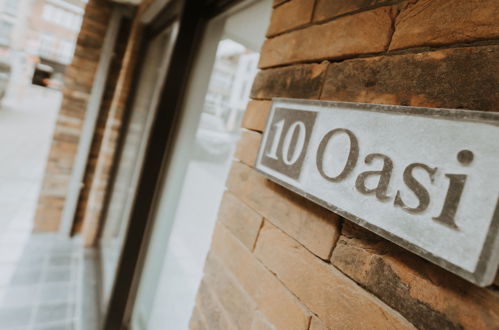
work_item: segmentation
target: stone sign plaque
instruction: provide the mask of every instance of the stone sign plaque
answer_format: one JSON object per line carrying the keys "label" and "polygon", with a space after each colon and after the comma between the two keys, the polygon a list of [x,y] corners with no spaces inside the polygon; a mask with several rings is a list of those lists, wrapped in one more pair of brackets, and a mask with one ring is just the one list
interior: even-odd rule
{"label": "stone sign plaque", "polygon": [[274,99],[256,162],[257,169],[272,180],[458,275],[480,286],[486,286],[493,282],[499,263],[499,114],[476,111],[422,108],[351,103]]}

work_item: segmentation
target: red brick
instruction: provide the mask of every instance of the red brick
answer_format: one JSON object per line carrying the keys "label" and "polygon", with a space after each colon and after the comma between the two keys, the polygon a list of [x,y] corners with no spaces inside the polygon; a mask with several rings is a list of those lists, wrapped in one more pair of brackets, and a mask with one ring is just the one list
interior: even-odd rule
{"label": "red brick", "polygon": [[34,232],[56,232],[59,227],[59,219],[62,214],[62,209],[53,209],[55,207],[48,206],[52,209],[47,210],[37,210],[37,213],[33,229]]}
{"label": "red brick", "polygon": [[263,220],[262,216],[248,206],[228,191],[225,191],[219,212],[219,221],[223,223],[250,251],[252,251]]}
{"label": "red brick", "polygon": [[273,0],[273,7],[279,6],[280,5],[290,0]]}
{"label": "red brick", "polygon": [[499,111],[499,91],[496,86],[499,79],[499,46],[483,46],[450,49],[431,52],[350,60],[339,63],[330,64],[322,94],[320,99],[329,100],[404,105],[431,107],[458,108],[481,110]]}
{"label": "red brick", "polygon": [[327,329],[323,322],[317,317],[314,315],[312,317],[310,325],[309,330],[325,330]]}
{"label": "red brick", "polygon": [[212,243],[211,253],[218,258],[223,261],[224,264],[238,280],[242,287],[252,298],[256,303],[258,308],[273,325],[278,329],[292,330],[297,329],[303,330],[308,329],[310,318],[310,313],[279,281],[273,274],[269,271],[227,230],[220,225],[216,227]]}
{"label": "red brick", "polygon": [[64,85],[63,99],[54,131],[54,135],[50,151],[49,159],[57,159],[56,163],[52,162],[46,167],[35,220],[35,230],[52,231],[57,231],[63,209],[63,205],[47,203],[41,203],[42,199],[49,198],[65,198],[67,191],[79,140],[79,133],[82,128],[82,124],[100,55],[100,51],[105,37],[105,32],[112,10],[112,5],[106,2],[92,0],[88,2],[83,20],[82,28],[79,34],[73,62],[69,65],[64,78]]}
{"label": "red brick", "polygon": [[137,55],[140,46],[139,42],[143,27],[139,20],[135,20],[131,28],[128,40],[122,60],[123,64],[116,82],[106,123],[104,127],[105,131],[101,143],[94,176],[93,175],[88,200],[90,201],[85,209],[85,214],[83,220],[83,232],[82,234],[85,246],[91,246],[96,243],[99,224],[100,219],[102,219],[102,212],[105,208],[105,194],[102,193],[107,189],[111,175],[112,164],[117,148],[118,138],[122,123],[122,117],[124,113],[122,105],[129,101],[130,87],[133,82],[132,75],[135,70]]}
{"label": "red brick", "polygon": [[420,0],[410,4],[401,11],[396,21],[395,32],[390,46],[390,50],[412,47],[429,46],[436,46],[462,42],[469,42],[482,39],[496,39],[499,35],[499,1],[495,0]]}
{"label": "red brick", "polygon": [[242,122],[242,127],[251,130],[262,132],[264,129],[265,125],[271,106],[271,101],[263,101],[251,100],[248,104]]}
{"label": "red brick", "polygon": [[273,10],[270,24],[268,29],[267,36],[271,36],[293,29],[303,26],[311,22],[314,5],[314,0],[294,0],[287,2]]}
{"label": "red brick", "polygon": [[236,150],[234,157],[244,163],[252,167],[254,167],[259,147],[260,146],[261,134],[253,131],[243,130],[239,141]]}
{"label": "red brick", "polygon": [[239,163],[234,163],[226,186],[235,195],[271,222],[301,243],[313,253],[324,259],[328,259],[339,234],[338,223],[338,216],[327,210],[266,179],[260,174],[246,165]]}
{"label": "red brick", "polygon": [[356,11],[369,9],[375,6],[390,4],[396,2],[392,0],[351,0],[347,1],[343,0],[317,0],[317,2],[314,16],[314,20],[316,22],[330,19],[334,17],[342,15]]}
{"label": "red brick", "polygon": [[276,329],[265,317],[260,311],[256,311],[254,315],[253,321],[251,326],[251,330],[276,330]]}
{"label": "red brick", "polygon": [[223,308],[213,294],[208,286],[205,279],[200,285],[197,296],[196,307],[202,316],[207,329],[225,329],[229,330],[235,328],[228,320],[226,316]]}
{"label": "red brick", "polygon": [[397,313],[373,296],[366,292],[359,286],[336,269],[313,255],[297,242],[269,223],[265,222],[258,239],[255,254],[260,261],[267,267],[313,312],[324,322],[326,328],[345,329],[413,329],[415,328]]}
{"label": "red brick", "polygon": [[259,64],[261,68],[265,68],[302,62],[320,61],[330,59],[346,58],[357,55],[382,52],[388,48],[392,33],[392,18],[395,12],[390,6],[376,9],[340,18],[324,24],[316,25],[303,29],[281,35],[266,41],[263,46]]}
{"label": "red brick", "polygon": [[499,325],[499,295],[492,290],[477,287],[414,255],[409,253],[353,224],[345,221],[343,233],[335,249],[331,260],[333,264],[355,281],[377,296],[386,303],[398,311],[418,328],[425,329],[493,329]]}
{"label": "red brick", "polygon": [[[211,310],[202,309],[202,312],[205,317],[209,329],[244,329],[249,330],[251,326],[254,312],[256,306],[254,302],[246,292],[241,287],[234,276],[222,264],[215,256],[209,256],[205,266],[205,280],[212,289],[217,301],[219,301],[226,315],[222,314],[215,318],[214,315],[209,316]],[[210,318],[213,319],[210,325],[208,319]],[[224,313],[222,310],[218,313]],[[218,324],[221,326],[214,326]]]}
{"label": "red brick", "polygon": [[207,329],[204,324],[201,313],[198,309],[199,308],[195,307],[189,324],[189,329],[192,330],[205,330]]}
{"label": "red brick", "polygon": [[327,62],[322,64],[311,64],[297,65],[289,67],[270,69],[260,71],[257,75],[252,86],[251,97],[255,99],[270,99],[276,97],[301,98],[304,99],[315,99],[319,98],[327,66]]}

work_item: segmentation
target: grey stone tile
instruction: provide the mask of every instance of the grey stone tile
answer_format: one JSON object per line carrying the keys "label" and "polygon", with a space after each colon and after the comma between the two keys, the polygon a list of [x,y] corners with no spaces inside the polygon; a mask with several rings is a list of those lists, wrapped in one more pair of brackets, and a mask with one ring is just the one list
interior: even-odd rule
{"label": "grey stone tile", "polygon": [[[78,295],[77,294],[78,290],[76,285],[72,287],[72,288],[69,292],[68,300],[73,302],[78,300],[79,299],[80,299]],[[84,290],[91,290],[94,288],[86,288],[85,286]]]}
{"label": "grey stone tile", "polygon": [[97,292],[98,292],[97,276],[98,270],[96,267],[97,254],[95,249],[86,249],[82,266],[83,280],[83,289],[80,293],[81,305],[80,309],[81,315],[81,322],[83,326],[82,329],[99,329],[100,319],[99,305]]}
{"label": "grey stone tile", "polygon": [[61,240],[57,242],[52,246],[51,251],[53,254],[74,253],[80,250],[80,245],[74,240]]}
{"label": "grey stone tile", "polygon": [[66,322],[62,322],[57,324],[47,325],[36,326],[34,329],[37,330],[72,330],[76,329],[74,322],[70,321]]}
{"label": "grey stone tile", "polygon": [[12,277],[10,283],[11,286],[35,285],[39,283],[41,279],[42,271],[39,269],[32,269],[30,268],[26,269],[22,268],[17,270],[16,271]]}
{"label": "grey stone tile", "polygon": [[33,307],[8,307],[4,308],[0,308],[0,329],[7,329],[15,327],[26,327],[29,325],[30,321],[33,311]]}
{"label": "grey stone tile", "polygon": [[[43,325],[36,325],[33,330],[72,330],[76,329],[75,325],[73,321],[62,321],[64,322],[59,322],[51,324]],[[94,330],[98,330],[96,329],[91,329]]]}
{"label": "grey stone tile", "polygon": [[74,303],[70,303],[68,309],[68,317],[69,319],[73,319],[77,318],[77,308],[80,308],[81,306],[81,302],[78,302],[78,304]]}
{"label": "grey stone tile", "polygon": [[21,306],[28,306],[35,305],[38,292],[38,286],[34,285],[30,285],[28,286],[12,286],[6,288],[3,300],[0,305],[6,307]]}
{"label": "grey stone tile", "polygon": [[38,233],[36,234],[32,234],[29,239],[29,240],[26,245],[26,249],[28,250],[32,250],[36,249],[40,252],[49,252],[52,247],[54,243],[54,240],[53,235],[47,235]]}
{"label": "grey stone tile", "polygon": [[31,239],[30,239],[25,246],[24,251],[25,253],[40,254],[46,254],[50,252],[52,248],[52,244],[49,244],[41,242],[32,242]]}
{"label": "grey stone tile", "polygon": [[56,240],[57,234],[53,233],[35,233],[31,235],[30,240],[30,244],[34,244],[41,243],[46,245],[50,245]]}
{"label": "grey stone tile", "polygon": [[39,245],[26,245],[23,250],[23,256],[31,256],[35,257],[46,256],[50,255],[50,247],[46,247],[41,244]]}
{"label": "grey stone tile", "polygon": [[47,304],[43,304],[39,306],[35,314],[35,324],[55,322],[56,321],[64,321],[69,319],[69,307],[70,307],[68,303],[51,303]]}
{"label": "grey stone tile", "polygon": [[2,263],[4,264],[0,263],[0,286],[1,288],[5,288],[10,282],[12,277],[16,271],[18,266],[14,263],[8,264]]}
{"label": "grey stone tile", "polygon": [[70,266],[74,260],[75,259],[71,256],[65,255],[52,255],[49,260],[49,265],[52,266]]}
{"label": "grey stone tile", "polygon": [[43,281],[46,282],[70,282],[72,278],[72,271],[71,267],[51,267],[46,269],[44,274]]}
{"label": "grey stone tile", "polygon": [[18,268],[28,269],[32,268],[31,269],[35,268],[39,269],[43,268],[43,267],[45,263],[45,256],[41,255],[37,256],[29,255],[31,256],[24,257],[19,260],[18,264]]}
{"label": "grey stone tile", "polygon": [[67,283],[43,283],[40,288],[40,302],[44,303],[47,302],[66,302],[69,297],[69,291],[75,289]]}

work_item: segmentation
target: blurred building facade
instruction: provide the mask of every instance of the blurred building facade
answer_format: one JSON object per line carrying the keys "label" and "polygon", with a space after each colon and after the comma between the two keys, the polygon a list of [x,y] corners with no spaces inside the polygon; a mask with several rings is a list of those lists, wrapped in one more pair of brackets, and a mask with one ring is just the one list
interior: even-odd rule
{"label": "blurred building facade", "polygon": [[31,0],[21,0],[17,1],[11,0],[2,0],[0,3],[0,62],[9,67],[8,77],[6,79],[7,83],[4,87],[4,98],[0,99],[0,104],[14,104],[16,96],[19,91],[19,87],[24,83],[22,78],[27,76],[27,72],[31,69],[28,66],[25,49],[26,45],[26,38],[28,31],[27,22],[31,12]]}
{"label": "blurred building facade", "polygon": [[74,52],[84,10],[86,0],[2,0],[0,7],[4,9],[1,13],[0,46],[0,60],[7,63],[11,66],[11,72],[8,91],[4,102],[11,105],[26,96],[27,86],[33,83],[41,86],[59,89],[62,87],[62,81],[65,68],[71,61]]}
{"label": "blurred building facade", "polygon": [[29,19],[28,32],[26,39],[28,53],[36,59],[35,69],[32,82],[36,84],[44,85],[44,79],[48,79],[51,85],[56,88],[60,88],[62,84],[62,79],[66,65],[70,63],[76,46],[76,41],[80,28],[86,0],[34,0],[31,7],[32,13]]}

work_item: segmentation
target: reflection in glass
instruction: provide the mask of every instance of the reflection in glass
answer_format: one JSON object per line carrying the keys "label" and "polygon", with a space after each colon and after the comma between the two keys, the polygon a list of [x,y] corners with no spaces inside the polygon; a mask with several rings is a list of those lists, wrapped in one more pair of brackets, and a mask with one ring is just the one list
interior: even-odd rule
{"label": "reflection in glass", "polygon": [[131,116],[127,127],[121,152],[119,156],[118,165],[110,196],[110,201],[106,213],[104,226],[100,242],[100,253],[102,273],[102,309],[106,308],[116,273],[117,265],[126,231],[131,210],[132,203],[138,182],[138,177],[141,169],[145,147],[148,138],[159,96],[166,67],[165,53],[169,39],[170,33],[167,31],[160,34],[150,42],[145,57],[144,65],[139,76],[139,82],[132,109]]}
{"label": "reflection in glass", "polygon": [[185,177],[161,275],[160,284],[156,292],[153,311],[147,329],[165,329],[165,323],[168,329],[186,329],[194,306],[196,293],[202,277],[204,261],[209,247],[213,230],[235,147],[240,133],[240,124],[249,96],[251,85],[256,73],[259,54],[230,39],[226,39],[219,42],[214,66],[195,138],[195,143]]}

